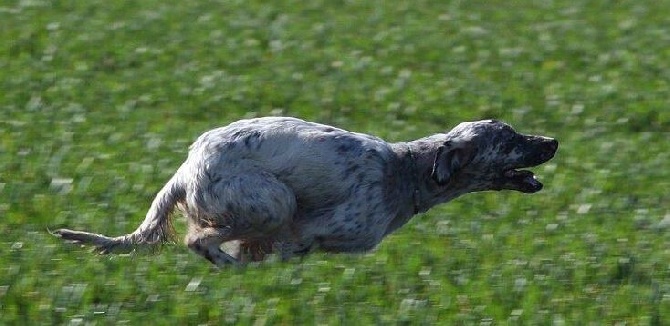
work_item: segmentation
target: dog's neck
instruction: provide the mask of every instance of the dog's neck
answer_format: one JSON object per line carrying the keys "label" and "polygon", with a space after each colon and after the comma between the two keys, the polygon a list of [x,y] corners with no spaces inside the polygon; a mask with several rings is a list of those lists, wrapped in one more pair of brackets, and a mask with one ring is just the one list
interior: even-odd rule
{"label": "dog's neck", "polygon": [[421,200],[420,196],[421,194],[418,186],[419,176],[419,171],[417,166],[417,162],[412,150],[411,145],[407,144],[407,155],[409,159],[409,167],[413,180],[415,180],[415,185],[412,192],[413,210],[413,216],[421,212]]}
{"label": "dog's neck", "polygon": [[430,178],[430,173],[434,157],[429,157],[435,150],[430,142],[424,142],[418,141],[395,143],[391,145],[399,161],[400,166],[396,173],[400,173],[396,177],[401,179],[398,186],[402,188],[401,192],[403,197],[408,199],[407,205],[411,203],[412,209],[403,209],[398,214],[407,218],[426,211],[433,205],[429,205],[426,196],[428,193],[425,183],[425,179]]}
{"label": "dog's neck", "polygon": [[444,134],[439,134],[404,143],[399,143],[394,146],[394,150],[403,163],[404,169],[408,174],[407,179],[411,179],[411,185],[413,209],[413,214],[423,213],[435,205],[447,202],[464,194],[463,189],[456,187],[447,187],[438,185],[433,179],[431,175],[438,147],[447,140],[448,135]]}

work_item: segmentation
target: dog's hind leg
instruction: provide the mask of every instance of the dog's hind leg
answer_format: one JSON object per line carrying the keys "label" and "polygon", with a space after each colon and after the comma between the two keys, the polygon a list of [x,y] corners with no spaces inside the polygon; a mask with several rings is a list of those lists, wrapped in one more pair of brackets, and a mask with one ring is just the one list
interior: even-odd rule
{"label": "dog's hind leg", "polygon": [[210,172],[211,177],[194,187],[187,197],[188,205],[189,233],[186,238],[186,244],[194,251],[219,266],[234,262],[239,262],[238,258],[247,251],[245,246],[238,246],[242,252],[229,254],[219,249],[222,243],[238,240],[254,243],[260,241],[263,245],[251,245],[252,251],[259,251],[252,260],[260,260],[260,257],[273,251],[273,243],[285,237],[297,209],[297,203],[293,191],[273,175],[264,171],[247,168],[243,171],[237,171],[233,174],[219,175],[215,172]]}
{"label": "dog's hind leg", "polygon": [[220,245],[224,242],[230,240],[230,228],[202,227],[193,228],[193,226],[186,237],[185,241],[188,247],[193,251],[219,267],[232,264],[237,264],[238,260],[220,249]]}

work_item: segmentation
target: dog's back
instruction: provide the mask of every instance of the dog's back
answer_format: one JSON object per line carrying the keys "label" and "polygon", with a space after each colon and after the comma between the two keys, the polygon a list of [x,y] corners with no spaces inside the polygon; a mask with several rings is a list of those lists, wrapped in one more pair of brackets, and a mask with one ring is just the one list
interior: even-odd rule
{"label": "dog's back", "polygon": [[334,201],[346,194],[355,183],[362,183],[383,178],[384,168],[393,154],[387,143],[380,139],[369,135],[350,132],[333,127],[292,118],[278,117],[269,117],[238,121],[222,128],[214,129],[203,134],[191,145],[188,159],[185,164],[195,171],[199,170],[206,171],[210,178],[224,177],[252,167],[271,173],[291,188],[301,200],[303,205],[316,205],[323,206],[325,202]]}

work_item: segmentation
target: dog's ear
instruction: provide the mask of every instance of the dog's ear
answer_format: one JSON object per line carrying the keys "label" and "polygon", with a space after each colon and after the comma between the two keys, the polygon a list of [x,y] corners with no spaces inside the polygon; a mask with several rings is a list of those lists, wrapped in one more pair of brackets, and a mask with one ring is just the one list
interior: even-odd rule
{"label": "dog's ear", "polygon": [[432,171],[431,176],[435,182],[442,186],[449,183],[450,179],[472,160],[474,149],[465,142],[447,141],[438,148],[435,158]]}

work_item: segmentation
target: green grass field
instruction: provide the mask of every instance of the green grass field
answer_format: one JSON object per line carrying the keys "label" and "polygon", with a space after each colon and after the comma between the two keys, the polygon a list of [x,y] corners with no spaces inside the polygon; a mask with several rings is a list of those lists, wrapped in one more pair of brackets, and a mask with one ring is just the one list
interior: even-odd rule
{"label": "green grass field", "polygon": [[[551,325],[669,325],[670,317],[670,2],[653,0],[457,1],[181,1],[73,1],[7,0],[0,7],[0,324],[129,324],[220,325],[366,324]],[[505,120],[523,132],[554,136],[562,142],[557,158],[536,170],[546,188],[535,196],[509,192],[471,194],[419,216],[367,255],[312,255],[301,261],[267,263],[218,271],[182,245],[166,245],[155,255],[96,256],[83,248],[65,245],[48,234],[47,228],[67,227],[117,235],[133,231],[143,218],[154,195],[185,158],[188,144],[204,131],[248,116],[290,115],[401,141],[451,129],[460,121],[490,118]],[[177,227],[183,236],[184,222],[178,217]]]}

